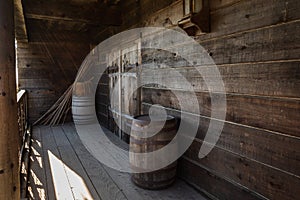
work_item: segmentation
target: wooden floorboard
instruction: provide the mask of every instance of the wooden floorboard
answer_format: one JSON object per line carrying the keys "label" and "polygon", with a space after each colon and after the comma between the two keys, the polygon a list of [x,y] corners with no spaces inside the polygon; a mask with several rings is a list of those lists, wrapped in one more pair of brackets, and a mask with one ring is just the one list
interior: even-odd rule
{"label": "wooden floorboard", "polygon": [[[156,191],[145,190],[136,186],[131,182],[129,173],[122,173],[112,169],[104,165],[91,155],[82,143],[73,124],[72,123],[54,127],[44,127],[46,126],[35,127],[33,133],[33,152],[31,158],[31,173],[29,186],[30,192],[29,199],[86,199],[121,200],[125,199],[134,200],[148,200],[152,199],[165,200],[177,199],[182,200],[190,199],[201,200],[206,200],[203,196],[180,179],[168,189]],[[120,143],[121,148],[129,148],[125,143]],[[111,138],[115,142],[119,142],[115,138]],[[111,135],[107,130],[104,131]]]}
{"label": "wooden floorboard", "polygon": [[60,153],[61,159],[65,164],[65,169],[70,186],[75,199],[100,199],[98,194],[95,189],[82,164],[73,148],[71,144],[65,135],[63,130],[61,126],[59,127],[53,127],[52,130],[59,153]]}
{"label": "wooden floorboard", "polygon": [[[54,155],[60,159],[59,153],[56,146],[55,141],[53,137],[52,132],[50,127],[40,127],[41,135],[41,141],[43,149],[43,157],[44,167],[47,183],[46,181],[47,189],[46,187],[47,193],[47,199],[52,200],[50,199],[55,199],[56,195],[55,196],[55,191],[53,177],[51,172],[51,168],[49,160],[49,152],[50,152]],[[65,176],[62,176],[62,180],[65,180]]]}
{"label": "wooden floorboard", "polygon": [[95,187],[95,188],[102,199],[126,199],[126,197],[118,187],[107,172],[103,167],[104,166],[89,153],[81,142],[79,137],[76,133],[74,127],[71,125],[64,125],[63,128],[67,137],[71,144],[79,159],[89,176]]}
{"label": "wooden floorboard", "polygon": [[30,157],[30,169],[29,180],[28,193],[28,197],[31,199],[45,199],[47,195],[47,191],[46,176],[44,168],[44,162],[43,157],[44,159],[43,151],[42,147],[40,130],[38,127],[34,127],[33,131],[34,133],[32,136],[31,154]]}

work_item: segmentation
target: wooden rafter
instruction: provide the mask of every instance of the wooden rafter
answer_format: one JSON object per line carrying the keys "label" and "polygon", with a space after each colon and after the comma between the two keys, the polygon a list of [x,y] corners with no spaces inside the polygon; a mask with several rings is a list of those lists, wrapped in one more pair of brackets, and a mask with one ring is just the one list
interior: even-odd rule
{"label": "wooden rafter", "polygon": [[29,13],[25,15],[27,19],[41,20],[46,21],[52,22],[56,22],[69,23],[67,22],[74,23],[80,23],[88,25],[100,26],[103,25],[103,22],[89,20],[85,19],[73,18],[66,17],[54,16],[47,15],[33,14]]}
{"label": "wooden rafter", "polygon": [[104,0],[104,3],[112,5],[116,5],[116,4],[120,3],[121,0]]}
{"label": "wooden rafter", "polygon": [[25,0],[24,3],[26,12],[25,16],[32,19],[37,19],[51,21],[56,21],[60,20],[65,22],[72,21],[79,22],[83,22],[94,25],[121,25],[122,21],[121,18],[121,14],[116,6],[110,6],[103,4],[89,2],[85,4],[71,4],[70,2],[66,3],[61,3],[49,1],[42,1],[34,2],[30,0]]}
{"label": "wooden rafter", "polygon": [[24,14],[22,2],[21,0],[14,0],[15,20],[15,31],[16,39],[19,41],[28,42],[28,38],[27,31]]}

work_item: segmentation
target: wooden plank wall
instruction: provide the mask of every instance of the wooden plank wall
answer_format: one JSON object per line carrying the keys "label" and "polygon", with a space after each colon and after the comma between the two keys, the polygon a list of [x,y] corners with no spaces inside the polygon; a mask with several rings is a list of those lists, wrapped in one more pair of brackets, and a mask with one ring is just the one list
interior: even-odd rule
{"label": "wooden plank wall", "polygon": [[[227,96],[227,111],[224,129],[216,146],[210,154],[203,159],[198,159],[198,153],[210,121],[215,119],[210,119],[210,96],[201,77],[195,75],[195,71],[192,67],[174,65],[193,85],[200,103],[201,115],[201,123],[197,136],[192,145],[180,160],[179,165],[179,175],[189,183],[213,198],[224,199],[297,199],[300,195],[300,103],[300,37],[300,2],[296,0],[210,0],[211,33],[200,35],[195,38],[210,54],[218,66],[224,82]],[[163,1],[167,7],[154,13],[156,4],[150,1],[132,1],[126,1],[128,13],[123,14],[124,24],[123,28],[149,26],[163,26],[167,18],[174,24],[182,17],[181,1]],[[180,107],[177,100],[171,92],[162,88],[149,86],[143,88],[143,109],[146,113],[151,104],[160,104],[167,107],[170,114],[179,116]],[[180,83],[176,82],[176,78],[168,76],[168,72],[163,69],[157,68],[151,57],[151,52],[143,51],[143,64],[152,64],[155,71],[155,76],[151,73],[144,73],[141,81],[162,80],[172,82],[173,86],[172,90],[176,90],[189,103],[189,93],[183,90]],[[193,109],[192,104],[185,112],[192,113]],[[105,38],[104,32],[98,36]]]}
{"label": "wooden plank wall", "polygon": [[29,97],[29,117],[31,122],[33,122],[43,115],[73,82],[76,76],[77,71],[86,55],[88,54],[90,49],[89,44],[84,38],[79,35],[66,33],[52,33],[48,31],[35,28],[35,32],[31,32],[31,38],[29,43],[25,43],[19,42],[17,50],[19,81],[19,88],[28,90]]}
{"label": "wooden plank wall", "polygon": [[108,123],[112,123],[112,119],[111,118],[112,114],[109,110],[109,106],[108,108],[109,102],[109,83],[108,70],[106,70],[103,74],[99,81],[98,86],[96,92],[96,112],[98,119],[99,123],[103,126],[112,130],[113,126]]}
{"label": "wooden plank wall", "polygon": [[[123,23],[122,26],[111,26],[104,29],[95,36],[97,43],[99,43],[104,40],[111,36],[127,29],[139,26],[140,27],[145,26],[144,21],[150,18],[152,14],[177,1],[175,0],[163,0],[165,1],[157,0],[145,0],[141,1],[131,0],[126,1],[122,1],[120,6],[122,6],[122,19]],[[99,121],[103,126],[107,128],[113,132],[118,132],[118,129],[114,120],[112,112],[109,111],[109,79],[106,73],[112,73],[116,71],[111,69],[110,72],[106,71],[106,72],[103,76],[99,82],[96,94],[96,106],[97,116]]]}

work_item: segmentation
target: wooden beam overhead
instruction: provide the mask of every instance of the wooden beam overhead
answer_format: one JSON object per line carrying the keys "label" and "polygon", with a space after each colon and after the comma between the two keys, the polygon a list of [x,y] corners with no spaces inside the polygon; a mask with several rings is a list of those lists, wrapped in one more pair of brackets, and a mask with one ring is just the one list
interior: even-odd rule
{"label": "wooden beam overhead", "polygon": [[80,4],[92,3],[96,3],[99,1],[97,0],[70,0],[70,2]]}
{"label": "wooden beam overhead", "polygon": [[[27,27],[31,30],[28,35],[29,37],[28,39],[31,43],[35,43],[42,42],[50,44],[51,43],[55,44],[58,43],[70,43],[74,42],[79,43],[89,43],[91,35],[87,32],[81,31],[82,30],[74,31],[76,27],[72,27],[68,28],[71,30],[66,30],[58,29],[54,30],[54,28],[46,29],[42,27],[42,23],[40,22],[34,22],[34,28],[31,28],[31,26]],[[56,26],[61,26],[58,24],[56,24]],[[30,21],[29,24],[31,23]]]}
{"label": "wooden beam overhead", "polygon": [[30,18],[53,21],[61,20],[64,21],[71,21],[82,22],[95,25],[109,25],[118,26],[122,24],[122,19],[120,11],[117,6],[110,6],[96,2],[90,2],[83,4],[72,4],[69,2],[62,3],[50,1],[42,0],[43,1],[38,1],[24,0],[25,14],[26,17]]}
{"label": "wooden beam overhead", "polygon": [[91,25],[87,25],[86,23],[82,22],[71,21],[53,20],[49,20],[35,19],[27,18],[26,22],[27,24],[27,29],[29,30],[28,35],[29,40],[33,39],[32,38],[33,33],[35,33],[40,32],[45,30],[48,32],[52,32],[56,33],[61,32],[66,32],[83,33],[87,33],[90,27],[94,27]]}
{"label": "wooden beam overhead", "polygon": [[102,25],[103,27],[103,23],[98,21],[89,20],[85,19],[73,18],[66,17],[54,16],[45,15],[33,14],[29,13],[25,15],[28,20],[32,20],[30,19],[36,20],[40,20],[52,22],[56,22],[65,23],[65,24],[70,23],[74,24],[74,23],[86,25],[100,26]]}
{"label": "wooden beam overhead", "polygon": [[27,13],[26,16],[27,19],[36,19],[40,20],[55,21],[70,21],[74,22],[75,20],[75,22],[88,23],[89,21],[90,20],[81,19],[77,19],[65,17],[61,17],[45,15],[35,14]]}
{"label": "wooden beam overhead", "polygon": [[120,3],[121,0],[104,0],[104,3],[111,5],[115,5],[119,3]]}
{"label": "wooden beam overhead", "polygon": [[25,20],[23,9],[22,1],[20,0],[14,0],[14,7],[15,29],[15,36],[17,40],[17,41],[28,42],[27,30]]}

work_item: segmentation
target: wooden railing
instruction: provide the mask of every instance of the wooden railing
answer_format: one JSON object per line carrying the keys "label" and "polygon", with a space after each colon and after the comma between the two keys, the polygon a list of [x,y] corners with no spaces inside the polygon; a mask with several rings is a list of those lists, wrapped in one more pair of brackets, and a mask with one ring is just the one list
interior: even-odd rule
{"label": "wooden railing", "polygon": [[[17,96],[18,114],[18,119],[19,137],[19,146],[20,150],[22,150],[22,146],[24,142],[24,136],[26,136],[26,132],[28,128],[28,103],[27,92],[24,90],[22,90],[18,92]],[[21,151],[20,153],[22,153]]]}
{"label": "wooden railing", "polygon": [[29,174],[28,172],[29,170],[29,160],[31,148],[31,128],[29,124],[28,117],[28,95],[26,91],[24,90],[20,90],[17,95],[18,115],[19,140],[19,148],[20,152],[19,157],[20,175],[21,191],[21,198],[25,198],[27,195],[27,186]]}

